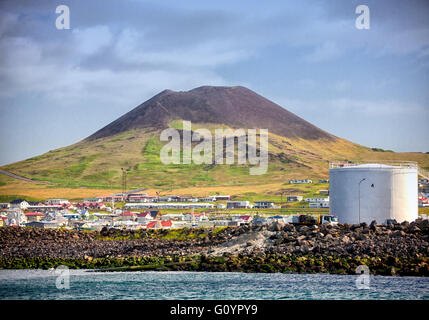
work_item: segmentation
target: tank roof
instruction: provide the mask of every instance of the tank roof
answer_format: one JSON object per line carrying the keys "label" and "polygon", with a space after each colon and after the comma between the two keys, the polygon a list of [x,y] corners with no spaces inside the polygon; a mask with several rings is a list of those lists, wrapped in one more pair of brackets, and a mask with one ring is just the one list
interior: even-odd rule
{"label": "tank roof", "polygon": [[358,168],[368,169],[372,168],[383,169],[397,169],[402,168],[415,169],[419,168],[416,162],[402,161],[338,161],[336,162],[329,162],[329,168],[332,169],[339,168],[343,169]]}

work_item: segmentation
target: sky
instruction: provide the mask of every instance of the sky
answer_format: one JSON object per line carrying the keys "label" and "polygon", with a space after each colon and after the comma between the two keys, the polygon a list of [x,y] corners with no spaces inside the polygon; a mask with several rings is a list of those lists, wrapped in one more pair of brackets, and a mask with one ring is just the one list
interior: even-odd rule
{"label": "sky", "polygon": [[[245,86],[328,132],[362,145],[398,151],[429,152],[429,9],[429,3],[425,1],[294,1],[278,0],[256,1],[251,0],[217,1],[188,0],[184,1],[90,0],[1,0],[0,6],[0,165],[18,161],[78,142],[163,90],[187,90],[204,85]],[[70,8],[70,30],[56,29],[56,7],[65,4]],[[370,29],[358,29],[355,25],[357,5],[366,4],[370,11]]]}

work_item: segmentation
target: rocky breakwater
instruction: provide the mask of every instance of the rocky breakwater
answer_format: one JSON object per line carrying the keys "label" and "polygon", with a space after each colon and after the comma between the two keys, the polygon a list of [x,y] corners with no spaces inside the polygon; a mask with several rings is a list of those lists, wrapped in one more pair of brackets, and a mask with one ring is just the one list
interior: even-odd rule
{"label": "rocky breakwater", "polygon": [[17,258],[81,258],[90,257],[94,258],[109,257],[141,256],[184,255],[194,254],[202,251],[211,246],[216,245],[229,237],[224,234],[231,233],[224,228],[220,230],[212,229],[205,229],[155,230],[117,230],[104,228],[101,232],[93,231],[81,231],[54,229],[0,227],[0,259]]}
{"label": "rocky breakwater", "polygon": [[134,269],[155,270],[236,271],[253,272],[321,272],[354,274],[356,267],[362,264],[367,265],[373,274],[429,276],[429,220],[418,220],[414,222],[390,225],[378,225],[374,222],[369,225],[364,223],[353,225],[343,224],[333,225],[293,225],[279,222],[263,226],[244,225],[239,227],[197,229],[145,230],[135,231],[104,229],[100,232],[73,231],[52,229],[0,227],[0,268],[52,267],[59,264],[65,264],[79,268],[121,267]]}
{"label": "rocky breakwater", "polygon": [[418,219],[414,222],[388,225],[377,225],[375,221],[368,225],[366,223],[350,225],[346,224],[330,225],[300,225],[286,224],[279,222],[266,226],[260,226],[255,228],[245,227],[248,231],[207,251],[209,257],[215,257],[221,255],[225,257],[257,257],[262,264],[265,260],[274,261],[279,257],[285,261],[276,263],[269,263],[271,270],[279,271],[287,269],[309,272],[325,272],[354,273],[357,266],[362,264],[369,265],[374,273],[389,275],[429,275],[429,220]]}

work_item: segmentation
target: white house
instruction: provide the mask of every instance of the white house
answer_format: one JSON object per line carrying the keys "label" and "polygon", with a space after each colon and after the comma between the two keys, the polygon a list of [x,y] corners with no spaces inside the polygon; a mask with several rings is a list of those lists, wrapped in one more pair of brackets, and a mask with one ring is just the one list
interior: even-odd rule
{"label": "white house", "polygon": [[46,204],[51,205],[57,205],[68,204],[69,202],[69,200],[63,199],[48,199],[46,202]]}
{"label": "white house", "polygon": [[274,202],[266,201],[255,201],[254,206],[254,208],[275,208]]}
{"label": "white house", "polygon": [[309,204],[309,208],[329,208],[329,201],[326,201],[322,202],[310,202]]}
{"label": "white house", "polygon": [[203,214],[197,213],[188,213],[184,216],[184,220],[187,221],[197,222],[208,221],[208,217]]}
{"label": "white house", "polygon": [[21,199],[17,199],[10,202],[10,209],[16,209],[25,210],[29,207],[29,203],[25,200]]}
{"label": "white house", "polygon": [[210,197],[213,197],[215,198],[215,201],[230,200],[231,198],[231,196],[229,195],[217,195],[213,196]]}
{"label": "white house", "polygon": [[290,180],[289,183],[292,184],[302,184],[313,183],[313,181],[309,179],[293,179],[295,180]]}
{"label": "white house", "polygon": [[329,196],[327,197],[315,197],[305,198],[305,201],[310,202],[324,202],[328,201],[329,203]]}

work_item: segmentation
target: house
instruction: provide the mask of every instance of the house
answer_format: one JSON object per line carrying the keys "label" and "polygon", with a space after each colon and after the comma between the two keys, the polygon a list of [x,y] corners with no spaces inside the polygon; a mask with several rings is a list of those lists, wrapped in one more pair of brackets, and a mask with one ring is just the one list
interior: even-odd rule
{"label": "house", "polygon": [[309,204],[309,208],[329,208],[329,201],[325,201],[321,202],[310,202]]}
{"label": "house", "polygon": [[171,228],[173,224],[172,221],[164,221],[160,220],[162,221],[153,221],[149,222],[146,226],[146,228],[150,229],[155,228]]}
{"label": "house", "polygon": [[280,222],[278,221],[284,222],[284,217],[282,216],[276,215],[278,216],[273,216],[267,217],[269,218],[267,220],[269,224],[276,222]]}
{"label": "house", "polygon": [[204,215],[206,214],[196,213],[188,213],[184,216],[184,220],[186,221],[193,222],[199,222],[206,221],[209,219]]}
{"label": "house", "polygon": [[216,195],[211,197],[214,197],[215,201],[219,201],[230,200],[231,198],[231,196],[229,195]]}
{"label": "house", "polygon": [[145,212],[141,213],[138,213],[137,216],[137,222],[142,223],[147,223],[147,222],[152,220],[152,218],[149,212]]}
{"label": "house", "polygon": [[230,221],[228,220],[214,220],[212,221],[215,227],[216,226],[228,226],[228,225]]}
{"label": "house", "polygon": [[137,214],[129,211],[125,211],[119,216],[121,221],[135,221],[137,217]]}
{"label": "house", "polygon": [[313,181],[309,179],[293,179],[295,180],[290,180],[289,183],[292,184],[302,184],[313,183]]}
{"label": "house", "polygon": [[325,183],[329,183],[329,179],[320,179],[319,182],[320,184]]}
{"label": "house", "polygon": [[255,218],[251,221],[252,226],[253,225],[258,226],[267,224],[268,220],[265,218],[261,217],[257,217]]}
{"label": "house", "polygon": [[36,212],[45,212],[55,210],[59,210],[64,209],[63,205],[46,205],[43,204],[39,205],[30,205],[25,209],[28,210]]}
{"label": "house", "polygon": [[252,222],[252,216],[250,215],[242,215],[241,217],[240,215],[238,219],[244,222],[245,223],[250,223],[251,220]]}
{"label": "house", "polygon": [[217,205],[216,208],[219,209],[226,209],[226,205],[221,203]]}
{"label": "house", "polygon": [[158,221],[153,221],[149,222],[146,226],[146,228],[150,229],[151,228],[155,228]]}
{"label": "house", "polygon": [[43,202],[35,201],[28,201],[30,207],[33,206],[43,206],[44,204]]}
{"label": "house", "polygon": [[177,202],[196,202],[197,199],[189,196],[178,196],[177,198]]}
{"label": "house", "polygon": [[315,197],[305,198],[305,201],[310,202],[324,202],[328,201],[329,203],[329,196],[327,197]]}
{"label": "house", "polygon": [[249,208],[250,204],[250,202],[248,201],[227,201],[227,207],[228,209],[237,208]]}
{"label": "house", "polygon": [[92,203],[103,202],[103,199],[101,197],[98,197],[94,198],[88,198],[84,199],[84,202],[89,203],[87,202]]}
{"label": "house", "polygon": [[303,196],[287,196],[287,202],[292,202],[301,201],[303,200]]}
{"label": "house", "polygon": [[162,228],[171,228],[173,224],[172,221],[162,221],[164,220],[160,221],[160,224]]}
{"label": "house", "polygon": [[216,196],[209,196],[207,197],[202,197],[198,199],[201,202],[215,202],[216,200]]}
{"label": "house", "polygon": [[136,203],[151,202],[156,201],[157,197],[155,196],[150,196],[146,193],[136,193],[132,194],[129,194],[127,198],[127,201],[132,203]]}
{"label": "house", "polygon": [[10,202],[10,208],[13,209],[18,209],[25,210],[29,207],[29,203],[26,200],[22,199],[17,199]]}
{"label": "house", "polygon": [[78,203],[76,204],[76,208],[81,209],[85,209],[100,210],[104,210],[106,207],[104,203],[102,202],[81,202],[83,203]]}
{"label": "house", "polygon": [[66,219],[71,220],[78,220],[80,217],[81,216],[77,213],[66,213],[64,215],[63,213],[63,217]]}
{"label": "house", "polygon": [[10,207],[10,203],[0,203],[0,209],[9,209]]}
{"label": "house", "polygon": [[319,190],[319,194],[324,194],[329,195],[329,190]]}
{"label": "house", "polygon": [[63,199],[48,199],[46,202],[47,205],[59,205],[68,204],[70,203],[69,200]]}
{"label": "house", "polygon": [[26,218],[22,210],[18,209],[9,209],[7,213],[7,218],[6,221],[5,219],[6,225],[13,226],[17,226],[24,225],[26,221]]}
{"label": "house", "polygon": [[45,215],[43,213],[35,212],[28,212],[24,214],[28,222],[40,221]]}
{"label": "house", "polygon": [[102,197],[102,200],[106,202],[113,202],[111,201],[118,202],[124,202],[125,196],[121,194],[113,194],[113,195]]}
{"label": "house", "polygon": [[177,203],[176,196],[162,196],[157,198],[157,202],[171,202],[176,201]]}
{"label": "house", "polygon": [[166,214],[161,216],[161,220],[164,221],[169,221],[167,220],[176,221],[183,221],[184,219],[184,215],[180,213],[178,214]]}
{"label": "house", "polygon": [[259,208],[257,209],[266,208],[273,208],[275,207],[274,202],[268,201],[255,201],[254,206],[254,208]]}

